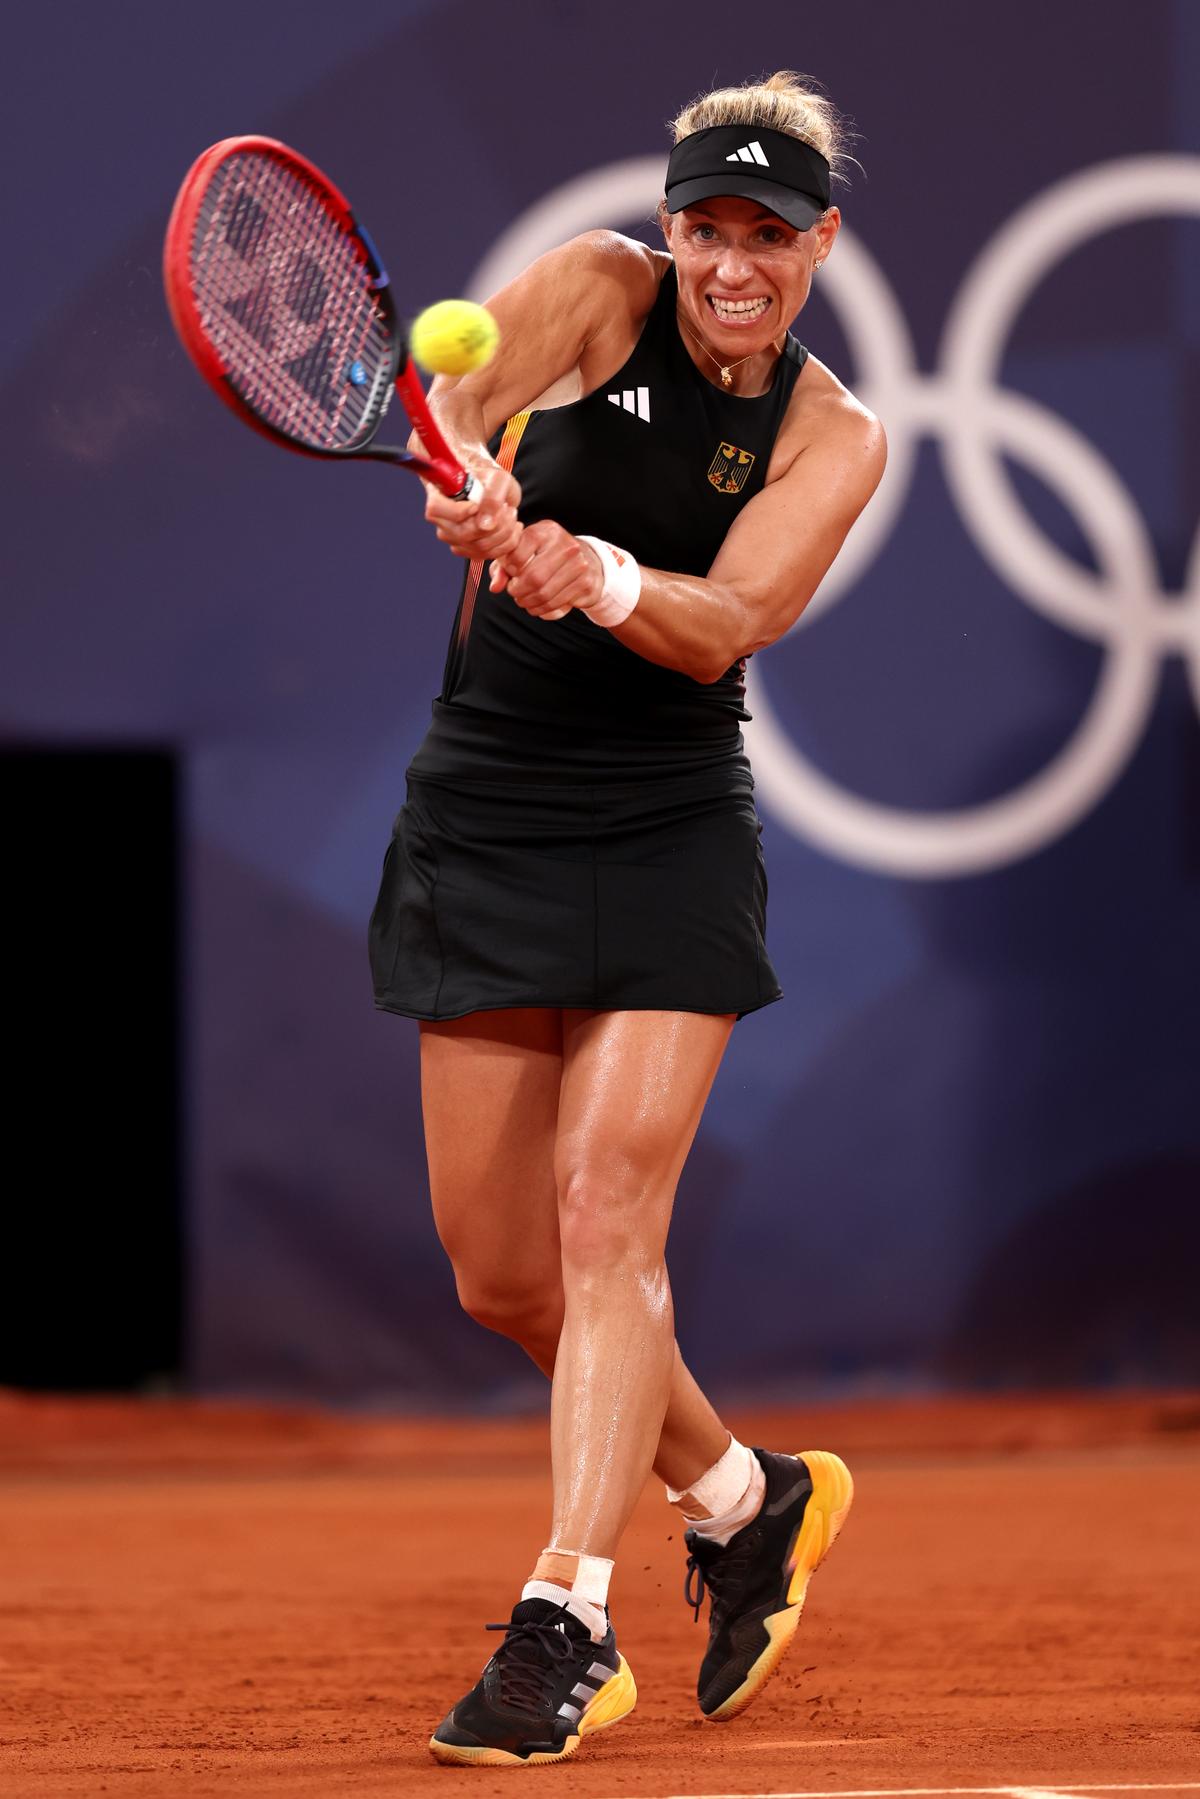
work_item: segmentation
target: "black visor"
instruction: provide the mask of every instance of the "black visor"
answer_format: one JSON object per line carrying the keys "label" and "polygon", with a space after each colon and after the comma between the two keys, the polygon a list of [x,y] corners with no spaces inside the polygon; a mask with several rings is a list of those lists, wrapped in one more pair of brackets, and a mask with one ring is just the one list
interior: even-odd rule
{"label": "black visor", "polygon": [[667,210],[673,214],[711,197],[732,196],[753,200],[799,230],[807,230],[830,205],[830,165],[820,152],[788,134],[765,128],[717,126],[691,134],[674,147],[669,160],[665,191]]}

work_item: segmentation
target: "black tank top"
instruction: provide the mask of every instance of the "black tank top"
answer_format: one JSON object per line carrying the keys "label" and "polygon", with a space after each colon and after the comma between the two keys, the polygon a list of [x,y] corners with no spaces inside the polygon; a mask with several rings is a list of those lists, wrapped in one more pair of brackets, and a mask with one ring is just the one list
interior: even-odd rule
{"label": "black tank top", "polygon": [[[735,517],[762,487],[775,438],[808,351],[789,335],[768,392],[750,399],[722,391],[700,373],[685,349],[677,322],[675,269],[670,265],[633,351],[622,369],[594,393],[567,406],[518,414],[491,440],[488,451],[513,472],[522,487],[521,522],[552,518],[573,534],[590,533],[623,547],[649,568],[701,576],[707,574]],[[508,595],[488,592],[489,564],[471,563],[466,574],[431,726],[409,769],[415,776],[556,782],[646,779],[710,767],[742,753],[740,722],[746,719],[743,658],[712,685],[645,660],[576,609],[553,623],[529,617]]]}

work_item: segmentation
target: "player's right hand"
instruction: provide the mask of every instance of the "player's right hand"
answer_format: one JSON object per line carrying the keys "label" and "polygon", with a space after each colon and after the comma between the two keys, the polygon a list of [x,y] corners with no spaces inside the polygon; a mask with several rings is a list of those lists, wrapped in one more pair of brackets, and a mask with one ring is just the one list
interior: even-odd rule
{"label": "player's right hand", "polygon": [[435,525],[438,538],[456,554],[470,560],[484,560],[509,554],[520,539],[522,527],[516,513],[521,497],[520,487],[513,475],[484,456],[474,461],[462,459],[477,483],[477,491],[468,502],[450,499],[430,484],[426,484],[426,518]]}

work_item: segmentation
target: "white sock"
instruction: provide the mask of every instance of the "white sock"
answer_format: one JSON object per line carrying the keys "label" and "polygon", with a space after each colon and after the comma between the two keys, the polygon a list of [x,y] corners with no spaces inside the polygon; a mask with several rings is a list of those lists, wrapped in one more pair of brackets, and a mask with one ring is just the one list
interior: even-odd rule
{"label": "white sock", "polygon": [[724,1454],[686,1491],[667,1488],[667,1499],[675,1505],[699,1536],[726,1545],[734,1534],[758,1514],[765,1492],[765,1475],[761,1464],[750,1450],[731,1435],[730,1443]]}
{"label": "white sock", "polygon": [[560,1605],[565,1603],[567,1610],[586,1626],[594,1642],[602,1641],[608,1630],[606,1607],[609,1583],[614,1564],[611,1559],[590,1556],[577,1552],[556,1549],[550,1553],[575,1555],[577,1565],[571,1589],[555,1582],[530,1579],[522,1589],[522,1600],[538,1598]]}

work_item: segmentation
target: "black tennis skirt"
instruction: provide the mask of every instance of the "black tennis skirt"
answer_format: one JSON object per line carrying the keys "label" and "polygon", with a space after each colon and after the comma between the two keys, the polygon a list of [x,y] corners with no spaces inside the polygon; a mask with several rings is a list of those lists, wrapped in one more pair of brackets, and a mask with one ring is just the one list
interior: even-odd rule
{"label": "black tennis skirt", "polygon": [[422,1020],[445,1020],[496,1008],[664,1009],[743,1016],[782,997],[765,945],[767,882],[749,762],[741,756],[714,769],[630,783],[548,785],[407,775],[407,800],[396,817],[368,933],[376,1007]]}

